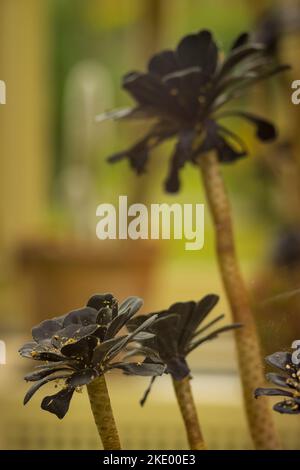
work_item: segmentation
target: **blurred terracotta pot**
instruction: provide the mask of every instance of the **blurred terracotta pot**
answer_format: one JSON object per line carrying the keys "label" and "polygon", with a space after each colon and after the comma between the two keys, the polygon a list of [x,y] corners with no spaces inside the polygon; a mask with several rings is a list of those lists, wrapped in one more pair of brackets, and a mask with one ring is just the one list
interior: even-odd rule
{"label": "blurred terracotta pot", "polygon": [[117,298],[122,299],[127,296],[136,295],[146,299],[148,294],[151,277],[158,253],[158,244],[150,241],[138,241],[134,242],[122,241],[116,241],[93,242],[85,240],[53,240],[26,241],[18,252],[18,261],[25,284],[24,286],[27,299],[28,321],[31,325],[47,318],[55,316],[80,307],[85,304],[89,296],[97,292],[112,292]]}

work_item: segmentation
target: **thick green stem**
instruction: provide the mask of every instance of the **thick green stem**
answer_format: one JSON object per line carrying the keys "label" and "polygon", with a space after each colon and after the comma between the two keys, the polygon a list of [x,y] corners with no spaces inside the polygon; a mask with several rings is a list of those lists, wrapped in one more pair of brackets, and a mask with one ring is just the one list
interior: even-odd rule
{"label": "thick green stem", "polygon": [[206,450],[206,446],[204,440],[200,427],[199,422],[190,384],[189,376],[179,381],[173,379],[173,384],[177,400],[181,413],[185,426],[187,437],[189,444],[191,450]]}
{"label": "thick green stem", "polygon": [[87,386],[90,403],[94,418],[103,446],[104,450],[121,450],[121,446],[119,437],[111,406],[109,395],[104,375],[102,375],[88,385]]}
{"label": "thick green stem", "polygon": [[281,449],[280,442],[269,406],[268,399],[256,401],[253,396],[253,390],[265,382],[261,352],[254,318],[252,314],[249,297],[241,274],[236,253],[231,216],[231,209],[221,173],[217,156],[213,153],[209,153],[199,160],[203,180],[210,209],[215,227],[216,247],[220,269],[225,289],[231,309],[234,321],[243,323],[243,328],[235,330],[235,334],[240,372],[243,388],[246,411],[251,434],[256,449]]}

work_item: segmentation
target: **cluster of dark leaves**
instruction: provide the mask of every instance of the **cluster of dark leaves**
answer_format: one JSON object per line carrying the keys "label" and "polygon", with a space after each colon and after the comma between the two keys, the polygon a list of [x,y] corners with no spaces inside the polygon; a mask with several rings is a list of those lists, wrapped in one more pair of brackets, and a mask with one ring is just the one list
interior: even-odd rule
{"label": "cluster of dark leaves", "polygon": [[25,376],[26,381],[33,382],[24,399],[25,405],[40,387],[50,382],[58,382],[63,384],[62,388],[56,393],[43,399],[41,405],[43,409],[55,414],[61,419],[68,411],[71,399],[75,390],[90,383],[98,377],[112,369],[119,369],[130,375],[146,375],[151,376],[163,373],[165,367],[161,364],[149,363],[144,361],[138,363],[118,361],[117,357],[131,342],[140,340],[151,339],[153,334],[146,331],[155,320],[155,317],[146,320],[128,334],[119,334],[122,329],[142,305],[142,300],[136,297],[128,297],[120,306],[112,294],[105,294],[92,296],[85,307],[71,312],[65,315],[44,321],[32,329],[33,341],[25,344],[19,351],[21,356],[43,362],[40,366],[36,367],[34,371]]}
{"label": "cluster of dark leaves", "polygon": [[292,352],[278,352],[266,357],[266,362],[280,371],[280,373],[272,372],[266,374],[267,380],[276,386],[276,388],[272,387],[268,388],[257,388],[255,391],[255,397],[257,398],[263,396],[278,396],[285,397],[285,399],[277,403],[272,408],[279,413],[294,414],[300,414],[300,365],[293,362]]}
{"label": "cluster of dark leaves", "polygon": [[[186,358],[188,354],[204,343],[215,338],[221,333],[240,327],[240,324],[232,324],[220,327],[216,329],[210,329],[218,322],[223,319],[224,315],[220,315],[203,325],[207,317],[217,303],[220,298],[216,295],[212,294],[206,296],[199,301],[179,302],[172,305],[166,310],[154,314],[144,315],[140,315],[132,319],[128,324],[129,331],[133,331],[146,321],[155,317],[155,321],[150,326],[148,331],[155,335],[151,338],[146,338],[139,340],[137,346],[132,349],[128,355],[133,356],[141,354],[147,356],[147,362],[160,363],[166,364],[166,372],[170,374],[176,380],[181,380],[190,375],[190,370]],[[142,403],[144,403],[150,389],[148,389]]]}
{"label": "cluster of dark leaves", "polygon": [[130,72],[123,79],[123,87],[136,101],[135,107],[105,113],[98,120],[110,118],[125,119],[149,120],[150,129],[145,136],[131,147],[110,157],[108,161],[115,162],[128,157],[131,167],[138,173],[143,173],[146,169],[150,152],[165,140],[175,137],[176,143],[171,158],[165,187],[168,192],[177,192],[180,186],[179,172],[188,161],[196,165],[200,156],[213,150],[217,153],[219,161],[223,163],[233,162],[247,155],[248,151],[244,142],[239,135],[223,124],[226,118],[242,118],[255,127],[257,138],[264,142],[273,140],[276,136],[276,131],[272,123],[251,113],[235,109],[221,112],[223,107],[244,94],[245,90],[258,82],[286,69],[288,67],[275,64],[263,45],[250,41],[248,34],[244,33],[235,40],[227,57],[223,59],[219,49],[210,32],[205,29],[198,33],[184,36],[175,50],[165,50],[155,55],[149,60],[147,72]]}

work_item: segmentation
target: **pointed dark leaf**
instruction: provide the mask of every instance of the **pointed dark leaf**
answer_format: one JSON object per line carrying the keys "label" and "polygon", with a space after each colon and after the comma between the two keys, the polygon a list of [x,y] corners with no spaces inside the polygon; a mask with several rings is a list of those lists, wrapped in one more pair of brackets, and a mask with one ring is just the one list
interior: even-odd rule
{"label": "pointed dark leaf", "polygon": [[242,33],[241,35],[237,37],[237,38],[234,42],[231,47],[231,50],[234,50],[244,46],[248,43],[249,39],[249,34],[247,33]]}
{"label": "pointed dark leaf", "polygon": [[102,308],[108,307],[111,309],[113,318],[117,315],[118,311],[118,302],[116,298],[110,293],[105,293],[107,294],[96,294],[91,297],[88,301],[87,303],[87,307],[89,307],[93,308],[99,312]]}
{"label": "pointed dark leaf", "polygon": [[106,357],[108,353],[113,347],[117,346],[123,342],[124,338],[128,337],[124,335],[119,337],[110,339],[103,342],[95,348],[94,353],[93,351],[92,364],[95,366],[100,366]]}
{"label": "pointed dark leaf", "polygon": [[198,330],[194,333],[193,338],[197,337],[198,336],[204,332],[212,326],[221,320],[224,319],[225,315],[223,314],[220,315],[216,317],[216,318],[209,322],[203,327]]}
{"label": "pointed dark leaf", "polygon": [[120,315],[127,312],[128,310],[129,309],[135,313],[141,308],[143,304],[143,300],[141,298],[133,296],[126,298],[119,306],[119,315]]}
{"label": "pointed dark leaf", "polygon": [[66,414],[69,408],[70,404],[74,391],[74,389],[70,388],[66,388],[51,396],[47,396],[42,400],[41,407],[42,409],[54,414],[61,420]]}
{"label": "pointed dark leaf", "polygon": [[140,325],[133,331],[128,335],[126,336],[109,351],[108,355],[109,359],[111,359],[117,355],[121,350],[125,348],[126,345],[133,341],[135,341],[136,336],[142,331],[147,330],[155,321],[157,317],[157,315],[153,315],[149,318],[148,318]]}
{"label": "pointed dark leaf", "polygon": [[151,379],[149,384],[142,397],[140,401],[140,405],[143,407],[146,402],[147,399],[151,391],[153,385],[155,381],[157,376],[153,376]]}
{"label": "pointed dark leaf", "polygon": [[300,407],[298,403],[297,403],[293,400],[286,400],[275,404],[273,407],[274,410],[280,413],[287,414],[299,414],[300,412]]}
{"label": "pointed dark leaf", "polygon": [[224,136],[228,146],[228,142],[234,143],[233,144],[235,148],[235,152],[239,154],[240,157],[248,154],[248,150],[246,146],[244,141],[235,133],[223,126],[219,124],[218,125],[218,131],[220,135]]}
{"label": "pointed dark leaf", "polygon": [[286,390],[284,390],[273,388],[257,388],[254,393],[255,398],[257,398],[261,396],[281,396],[292,397],[293,395],[292,393]]}
{"label": "pointed dark leaf", "polygon": [[128,91],[139,104],[143,106],[155,108],[158,112],[162,112],[163,114],[170,113],[180,114],[181,108],[176,99],[177,98],[170,94],[168,89],[160,79],[155,75],[135,72],[126,75],[123,80],[123,88]]}
{"label": "pointed dark leaf", "polygon": [[27,342],[18,350],[19,354],[23,357],[32,359],[32,352],[37,345],[37,343],[35,342]]}
{"label": "pointed dark leaf", "polygon": [[103,342],[105,337],[108,326],[106,325],[100,325],[102,326],[98,326],[96,330],[92,335],[100,339],[100,342]]}
{"label": "pointed dark leaf", "polygon": [[168,74],[169,74],[178,70],[178,65],[175,53],[171,50],[165,50],[161,52],[154,55],[150,60],[148,64],[148,68],[149,72],[158,76],[161,78]]}
{"label": "pointed dark leaf", "polygon": [[251,44],[251,45],[234,49],[225,61],[222,66],[218,75],[219,80],[230,72],[239,64],[256,54],[261,53],[264,49],[263,45],[255,44],[257,45]]}
{"label": "pointed dark leaf", "polygon": [[65,320],[64,318],[63,326],[65,327],[71,324],[76,324],[84,326],[87,326],[91,324],[95,324],[96,323],[97,313],[96,309],[89,307],[83,307],[85,308],[78,309],[73,311],[66,315]]}
{"label": "pointed dark leaf", "polygon": [[37,352],[33,351],[32,354],[32,359],[37,360],[43,361],[58,362],[65,361],[66,358],[61,354],[58,351],[57,353],[48,351],[46,352]]}
{"label": "pointed dark leaf", "polygon": [[90,359],[96,346],[98,345],[99,341],[95,336],[87,336],[75,342],[66,345],[62,347],[61,351],[63,355],[69,357],[88,362]]}
{"label": "pointed dark leaf", "polygon": [[105,326],[109,327],[108,326],[113,319],[114,318],[117,316],[117,312],[113,315],[112,309],[108,306],[106,306],[101,308],[100,309],[97,314],[96,323],[99,325]]}
{"label": "pointed dark leaf", "polygon": [[280,387],[287,387],[288,385],[286,381],[287,378],[278,374],[274,373],[267,373],[266,376],[267,380],[275,385],[279,386]]}
{"label": "pointed dark leaf", "polygon": [[193,144],[196,134],[196,130],[186,130],[181,132],[179,136],[172,156],[170,162],[169,166],[169,170],[165,184],[165,188],[167,192],[171,193],[175,193],[179,190],[180,186],[179,175],[179,171],[191,157],[193,152]]}
{"label": "pointed dark leaf", "polygon": [[59,363],[55,366],[51,366],[49,367],[47,366],[43,368],[40,368],[30,373],[25,375],[24,379],[27,381],[38,381],[50,375],[55,372],[67,372],[72,370],[65,365],[68,363],[61,364],[63,363]]}
{"label": "pointed dark leaf", "polygon": [[46,339],[50,339],[61,327],[60,323],[56,320],[46,320],[44,321],[38,325],[32,328],[32,335],[33,339],[37,342],[39,342]]}
{"label": "pointed dark leaf", "polygon": [[153,131],[140,140],[133,146],[125,151],[115,154],[109,157],[108,160],[110,163],[114,163],[124,158],[128,158],[131,166],[138,174],[142,174],[146,169],[146,167],[148,160],[149,151],[158,145],[163,140],[168,137],[162,132],[161,135],[157,134]]}
{"label": "pointed dark leaf", "polygon": [[89,384],[91,382],[97,377],[96,373],[94,370],[87,368],[74,373],[68,378],[66,382],[68,386],[74,388]]}
{"label": "pointed dark leaf", "polygon": [[77,323],[73,323],[60,330],[53,336],[51,341],[53,346],[58,349],[60,349],[67,343],[71,341],[75,342],[86,337],[91,335],[96,332],[98,328],[99,328],[97,324],[91,324],[86,326],[82,326]]}
{"label": "pointed dark leaf", "polygon": [[277,352],[271,355],[270,355],[265,358],[266,362],[272,366],[284,371],[287,371],[289,367],[294,367],[292,363],[292,358],[291,353],[287,352]]}
{"label": "pointed dark leaf", "polygon": [[206,296],[198,302],[186,302],[178,303],[174,304],[169,308],[170,312],[176,313],[179,315],[179,319],[180,323],[178,327],[181,333],[181,338],[179,342],[179,347],[182,352],[189,341],[192,337],[195,331],[218,302],[219,298],[217,295],[211,294]]}
{"label": "pointed dark leaf", "polygon": [[115,336],[127,322],[141,307],[143,303],[141,299],[134,297],[126,299],[126,301],[121,304],[119,310],[119,315],[111,322],[105,335],[105,339],[109,339]]}
{"label": "pointed dark leaf", "polygon": [[198,339],[198,340],[191,343],[187,346],[186,353],[189,353],[198,347],[205,342],[209,341],[213,339],[217,338],[218,335],[224,332],[231,331],[231,330],[240,328],[244,325],[237,323],[233,324],[227,325],[214,331],[208,335],[204,337]]}
{"label": "pointed dark leaf", "polygon": [[226,113],[227,116],[236,116],[245,119],[256,127],[256,136],[262,141],[270,141],[275,139],[277,135],[276,129],[272,123],[265,119],[259,117],[251,113],[239,111],[235,111]]}
{"label": "pointed dark leaf", "polygon": [[157,363],[114,363],[110,368],[115,368],[123,370],[125,374],[129,375],[148,376],[158,376],[163,374],[165,370],[165,365]]}
{"label": "pointed dark leaf", "polygon": [[156,338],[157,350],[159,354],[163,361],[167,362],[171,358],[178,354],[178,337],[181,332],[179,329],[179,316],[168,312],[168,315],[158,315],[157,319],[152,327],[152,331],[156,333]]}
{"label": "pointed dark leaf", "polygon": [[127,328],[130,333],[133,331],[145,321],[151,314],[149,315],[139,315],[134,318],[131,318],[127,324],[126,325]]}
{"label": "pointed dark leaf", "polygon": [[113,338],[126,324],[129,319],[135,314],[129,310],[127,312],[117,316],[109,325],[104,338],[106,340]]}
{"label": "pointed dark leaf", "polygon": [[177,59],[181,68],[186,68],[196,66],[200,67],[204,73],[208,76],[212,75],[216,69],[218,57],[218,50],[210,32],[206,30],[202,30],[197,34],[191,34],[184,37],[179,43],[176,51],[177,55]]}
{"label": "pointed dark leaf", "polygon": [[[290,67],[286,65],[280,65],[271,67],[266,70],[257,72],[249,71],[251,72],[244,71],[240,75],[229,76],[228,78],[224,78],[217,87],[214,97],[215,103],[213,106],[213,110],[217,111],[216,110],[224,106],[231,101],[241,97],[245,93],[246,89],[252,87],[256,84],[279,73],[283,72],[289,69]],[[228,91],[231,87],[231,90],[228,94]],[[227,94],[222,92],[227,91]]]}
{"label": "pointed dark leaf", "polygon": [[58,371],[53,374],[42,379],[32,385],[29,389],[25,395],[23,404],[26,405],[28,402],[40,387],[47,383],[54,380],[63,379],[67,378],[71,373],[72,375],[72,371],[63,371],[65,372]]}
{"label": "pointed dark leaf", "polygon": [[159,354],[158,354],[157,350],[154,349],[144,345],[145,344],[142,344],[138,346],[138,347],[130,349],[127,353],[126,351],[125,359],[130,358],[134,356],[144,356],[148,358],[153,362],[160,362]]}
{"label": "pointed dark leaf", "polygon": [[134,338],[134,341],[138,342],[142,342],[147,341],[154,338],[155,336],[155,334],[154,333],[141,331],[142,332],[137,333]]}
{"label": "pointed dark leaf", "polygon": [[236,146],[231,145],[228,140],[225,139],[221,137],[219,137],[218,143],[216,147],[217,152],[219,161],[223,163],[231,163],[247,155],[247,154],[246,150],[242,149],[237,149]]}

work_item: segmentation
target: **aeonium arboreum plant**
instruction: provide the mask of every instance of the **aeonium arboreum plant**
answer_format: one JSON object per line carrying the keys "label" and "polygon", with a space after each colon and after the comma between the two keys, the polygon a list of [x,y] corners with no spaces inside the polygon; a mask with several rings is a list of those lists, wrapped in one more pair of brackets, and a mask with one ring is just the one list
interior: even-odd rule
{"label": "aeonium arboreum plant", "polygon": [[[138,345],[131,350],[129,355],[143,354],[147,356],[147,360],[156,363],[163,362],[166,366],[166,372],[171,375],[177,399],[185,425],[188,441],[191,449],[204,450],[206,447],[199,423],[190,385],[190,370],[186,359],[188,354],[207,341],[216,338],[220,333],[242,326],[238,324],[232,324],[220,327],[216,329],[210,329],[225,316],[221,315],[202,325],[220,298],[212,294],[206,296],[198,302],[192,301],[175,303],[167,309],[156,314],[140,315],[132,319],[127,326],[132,333],[147,320],[155,317],[155,321],[151,324],[148,331],[155,333],[152,338],[144,338],[138,341]],[[142,401],[144,403],[153,382],[154,377]]]}
{"label": "aeonium arboreum plant", "polygon": [[105,373],[113,369],[120,369],[130,375],[146,375],[151,376],[164,373],[164,365],[144,362],[140,363],[118,361],[118,356],[131,342],[139,340],[150,339],[154,335],[146,331],[156,319],[148,319],[128,334],[119,334],[121,330],[142,305],[142,300],[136,297],[129,297],[119,305],[117,301],[112,294],[98,294],[91,297],[84,308],[78,309],[59,317],[44,321],[32,329],[33,341],[25,344],[19,351],[21,356],[43,362],[33,372],[26,375],[25,380],[29,382],[34,382],[25,395],[24,404],[26,404],[40,387],[52,381],[60,381],[62,388],[53,395],[44,397],[41,404],[41,408],[55,414],[58,418],[62,419],[68,411],[71,399],[75,391],[86,385],[94,418],[105,450],[121,449],[119,437],[112,410],[104,376]]}
{"label": "aeonium arboreum plant", "polygon": [[300,353],[298,350],[298,361],[293,360],[293,353],[288,351],[281,351],[266,357],[265,359],[267,363],[278,370],[280,372],[271,372],[266,374],[266,379],[277,387],[259,388],[255,389],[255,398],[263,396],[279,396],[284,397],[284,400],[277,403],[273,406],[274,410],[280,413],[289,414],[300,414]]}
{"label": "aeonium arboreum plant", "polygon": [[164,50],[150,58],[146,72],[132,72],[124,76],[122,86],[136,100],[134,107],[104,114],[98,118],[133,119],[148,121],[150,128],[144,137],[128,149],[111,156],[109,160],[115,162],[127,157],[132,168],[138,173],[145,172],[151,151],[165,140],[173,138],[177,142],[170,158],[169,170],[165,183],[165,189],[169,192],[177,192],[180,186],[179,171],[189,162],[200,168],[208,202],[215,227],[216,249],[223,281],[232,312],[234,321],[242,323],[246,327],[236,332],[237,349],[247,415],[252,438],[257,449],[280,449],[280,443],[269,408],[264,401],[256,408],[252,392],[258,382],[263,381],[263,368],[258,338],[249,298],[240,270],[235,247],[230,206],[219,165],[231,163],[249,154],[246,145],[242,138],[226,124],[226,118],[237,118],[245,120],[255,127],[256,137],[264,143],[276,138],[276,130],[271,122],[243,109],[228,107],[233,101],[258,82],[286,69],[288,67],[275,64],[262,45],[252,42],[247,34],[240,35],[234,42],[226,58],[220,51],[210,32],[204,30],[183,37],[175,50]]}

